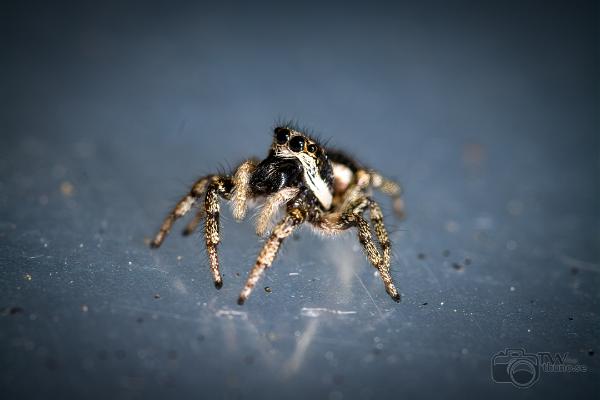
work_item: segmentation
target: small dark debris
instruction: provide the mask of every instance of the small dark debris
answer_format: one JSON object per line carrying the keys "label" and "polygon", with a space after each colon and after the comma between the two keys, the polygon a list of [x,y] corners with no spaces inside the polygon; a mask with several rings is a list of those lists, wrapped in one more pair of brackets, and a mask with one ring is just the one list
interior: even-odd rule
{"label": "small dark debris", "polygon": [[237,272],[234,274],[238,277],[241,275],[239,274],[241,273]]}
{"label": "small dark debris", "polygon": [[579,268],[574,266],[570,268],[572,269],[570,270],[572,275],[577,275],[579,272]]}
{"label": "small dark debris", "polygon": [[255,361],[254,356],[250,355],[248,355],[244,357],[244,363],[248,365],[252,365],[254,362]]}
{"label": "small dark debris", "polygon": [[572,321],[575,319],[572,317],[568,317],[569,320]]}
{"label": "small dark debris", "polygon": [[443,254],[444,257],[448,257],[450,255],[450,251],[448,250],[444,250],[442,254]]}
{"label": "small dark debris", "polygon": [[464,264],[468,266],[469,265],[471,265],[472,261],[470,258],[465,258],[464,263]]}
{"label": "small dark debris", "polygon": [[144,321],[145,320],[141,317],[138,317],[136,320],[137,323],[142,324]]}
{"label": "small dark debris", "polygon": [[125,350],[122,350],[120,349],[115,351],[115,356],[118,360],[122,360],[126,358],[126,354]]}
{"label": "small dark debris", "polygon": [[424,306],[428,305],[428,302],[425,302],[421,304]]}
{"label": "small dark debris", "polygon": [[535,303],[535,300],[532,299],[531,301],[530,299],[530,303],[533,304]]}
{"label": "small dark debris", "polygon": [[24,309],[20,307],[11,307],[9,311],[10,315],[13,315],[20,314],[24,313]]}
{"label": "small dark debris", "polygon": [[155,295],[154,293],[154,299],[160,299],[161,295],[160,297],[160,294],[156,293]]}
{"label": "small dark debris", "polygon": [[593,350],[589,350],[591,351],[588,351],[588,355],[590,356],[594,356],[595,352]]}
{"label": "small dark debris", "polygon": [[270,293],[272,293],[272,289],[268,286],[267,286],[264,288],[265,292]]}
{"label": "small dark debris", "polygon": [[418,253],[417,258],[420,260],[422,260],[426,258],[426,255],[423,253]]}
{"label": "small dark debris", "polygon": [[457,263],[453,263],[452,266],[455,270],[460,271],[462,271],[464,268],[461,264]]}
{"label": "small dark debris", "polygon": [[169,350],[167,356],[169,360],[176,360],[178,358],[178,354],[176,350]]}

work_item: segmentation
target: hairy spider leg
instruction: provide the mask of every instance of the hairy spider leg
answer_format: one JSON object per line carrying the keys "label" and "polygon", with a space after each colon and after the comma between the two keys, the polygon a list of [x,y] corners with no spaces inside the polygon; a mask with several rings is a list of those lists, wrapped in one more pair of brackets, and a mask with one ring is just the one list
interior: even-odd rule
{"label": "hairy spider leg", "polygon": [[170,231],[173,224],[176,220],[184,216],[192,207],[197,200],[203,195],[206,190],[207,185],[212,176],[211,175],[200,178],[193,186],[189,193],[181,199],[168,215],[164,221],[156,235],[150,244],[151,247],[156,248],[160,247],[160,246]]}
{"label": "hairy spider leg", "polygon": [[217,247],[220,241],[219,220],[220,208],[219,197],[229,198],[233,187],[233,180],[229,177],[221,176],[217,176],[212,178],[211,182],[208,186],[205,198],[205,210],[206,214],[205,229],[205,242],[214,284],[217,289],[221,288],[223,283],[219,268],[219,263],[217,251]]}
{"label": "hairy spider leg", "polygon": [[232,198],[232,209],[233,215],[236,220],[242,220],[245,216],[247,208],[247,200],[252,196],[252,191],[249,182],[258,162],[257,160],[252,159],[244,162],[237,168],[233,178],[233,184],[234,186]]}
{"label": "hairy spider leg", "polygon": [[[234,184],[234,191],[232,197],[232,202],[233,214],[236,220],[240,220],[244,218],[247,207],[247,200],[252,195],[248,184],[251,176],[256,166],[257,162],[256,160],[249,160],[239,165],[233,178]],[[193,219],[186,226],[182,233],[185,236],[192,234],[197,228],[202,220],[205,216],[205,209],[200,207]]]}
{"label": "hairy spider leg", "polygon": [[382,257],[382,262],[378,268],[388,294],[396,301],[400,302],[400,296],[395,287],[390,273],[391,255],[391,243],[383,221],[383,217],[381,209],[378,203],[371,199],[369,199],[370,215],[370,220],[373,225],[376,236],[383,254]]}
{"label": "hairy spider leg", "polygon": [[300,189],[295,187],[288,187],[290,188],[285,188],[267,197],[258,215],[256,226],[256,234],[259,236],[263,236],[267,230],[271,221],[272,221],[280,206],[292,199],[300,192]]}
{"label": "hairy spider leg", "polygon": [[271,266],[284,239],[290,235],[297,226],[303,223],[306,218],[306,211],[298,208],[293,208],[288,210],[287,214],[274,228],[270,236],[265,243],[257,258],[256,262],[249,274],[247,281],[238,298],[238,304],[242,305],[246,300],[252,291],[265,269]]}
{"label": "hairy spider leg", "polygon": [[[391,250],[391,243],[384,225],[380,208],[377,203],[367,197],[363,197],[347,207],[343,212],[339,213],[331,214],[318,221],[315,221],[315,225],[322,229],[325,233],[334,234],[350,228],[356,227],[358,231],[358,238],[369,261],[379,272],[387,292],[396,302],[400,302],[400,295],[395,287],[393,280],[390,274]],[[382,252],[380,252],[372,235],[370,226],[363,215],[368,205],[370,208],[370,218],[374,226],[376,237]]]}
{"label": "hairy spider leg", "polygon": [[398,183],[394,181],[384,177],[376,171],[369,171],[370,181],[371,185],[382,193],[387,195],[391,197],[393,209],[395,213],[399,218],[403,218],[405,216],[404,207],[405,209],[404,202],[401,196],[402,194],[402,188]]}
{"label": "hairy spider leg", "polygon": [[198,209],[198,210],[194,216],[193,219],[191,219],[182,232],[183,236],[188,236],[192,234],[197,228],[202,220],[205,216],[205,209],[202,207]]}

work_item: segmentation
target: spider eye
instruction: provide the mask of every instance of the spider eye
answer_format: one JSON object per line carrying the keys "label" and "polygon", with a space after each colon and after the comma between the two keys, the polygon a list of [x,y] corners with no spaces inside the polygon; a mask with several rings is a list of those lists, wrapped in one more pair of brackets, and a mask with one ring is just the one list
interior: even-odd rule
{"label": "spider eye", "polygon": [[277,127],[274,131],[276,135],[276,140],[278,144],[284,144],[288,141],[290,134],[290,133],[289,129]]}
{"label": "spider eye", "polygon": [[303,150],[304,148],[304,138],[301,136],[295,136],[290,140],[289,145],[290,150],[294,151],[295,152],[299,152]]}
{"label": "spider eye", "polygon": [[314,144],[309,144],[307,147],[308,152],[313,153],[315,153],[317,150],[317,146]]}

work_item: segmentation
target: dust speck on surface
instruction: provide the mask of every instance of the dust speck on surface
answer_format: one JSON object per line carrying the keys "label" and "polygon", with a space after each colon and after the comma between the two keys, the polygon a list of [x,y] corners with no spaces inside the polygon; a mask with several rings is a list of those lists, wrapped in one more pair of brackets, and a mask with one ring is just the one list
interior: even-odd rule
{"label": "dust speck on surface", "polygon": [[24,309],[20,307],[16,306],[9,309],[9,314],[11,315],[15,315],[24,313]]}
{"label": "dust speck on surface", "polygon": [[28,273],[25,273],[27,274],[23,274],[25,275],[23,276],[25,280],[30,281],[32,280],[32,275]]}
{"label": "dust speck on surface", "polygon": [[595,354],[594,350],[589,350],[588,353],[589,356],[594,356]]}
{"label": "dust speck on surface", "polygon": [[460,226],[457,221],[451,220],[446,222],[445,227],[446,231],[447,231],[450,233],[455,233],[459,231],[460,230]]}
{"label": "dust speck on surface", "polygon": [[464,266],[458,263],[454,262],[452,265],[453,269],[455,269],[457,271],[462,271],[464,270]]}
{"label": "dust speck on surface", "polygon": [[420,260],[422,260],[426,258],[426,255],[423,253],[418,253],[417,258]]}
{"label": "dust speck on surface", "polygon": [[270,293],[272,293],[272,289],[268,286],[267,286],[264,288],[265,292]]}
{"label": "dust speck on surface", "polygon": [[428,302],[425,302],[421,304],[424,306],[428,305]]}
{"label": "dust speck on surface", "polygon": [[63,181],[60,186],[60,190],[63,196],[67,197],[71,197],[74,193],[74,185],[67,181]]}
{"label": "dust speck on surface", "polygon": [[89,311],[89,307],[85,304],[84,304],[82,305],[81,306],[81,311],[85,313]]}
{"label": "dust speck on surface", "polygon": [[159,293],[157,293],[153,295],[154,299],[160,299],[160,297],[161,297]]}

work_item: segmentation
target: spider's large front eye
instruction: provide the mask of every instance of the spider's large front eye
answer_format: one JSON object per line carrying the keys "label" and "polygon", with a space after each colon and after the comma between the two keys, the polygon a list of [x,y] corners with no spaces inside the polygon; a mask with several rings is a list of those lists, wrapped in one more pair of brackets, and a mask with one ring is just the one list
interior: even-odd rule
{"label": "spider's large front eye", "polygon": [[308,152],[311,153],[315,153],[317,150],[317,146],[314,144],[309,144],[307,147]]}
{"label": "spider's large front eye", "polygon": [[299,152],[303,150],[304,148],[304,138],[301,136],[295,136],[290,140],[289,145],[290,150],[294,151],[295,152]]}
{"label": "spider's large front eye", "polygon": [[290,134],[290,133],[289,129],[277,127],[274,131],[276,135],[276,140],[278,144],[284,144],[288,141]]}

